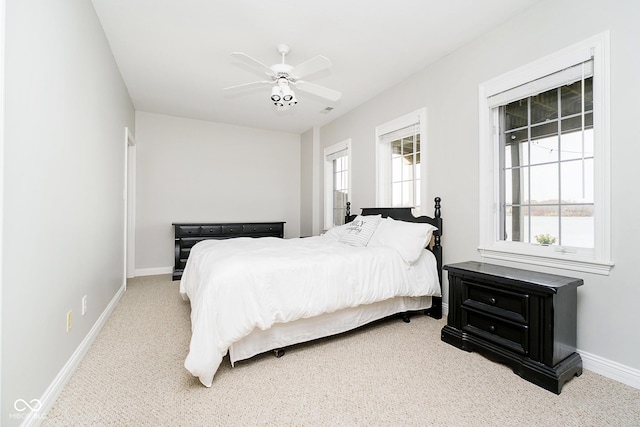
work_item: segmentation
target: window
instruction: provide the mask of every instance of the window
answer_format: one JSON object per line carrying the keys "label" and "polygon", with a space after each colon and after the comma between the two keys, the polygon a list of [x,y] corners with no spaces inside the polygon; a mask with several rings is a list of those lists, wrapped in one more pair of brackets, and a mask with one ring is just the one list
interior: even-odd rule
{"label": "window", "polygon": [[421,215],[421,179],[422,175],[421,156],[421,134],[423,134],[426,120],[426,110],[422,109],[399,118],[376,128],[377,144],[377,202],[378,206],[405,207],[412,207],[414,215]]}
{"label": "window", "polygon": [[350,148],[351,144],[350,139],[326,148],[324,152],[325,162],[324,175],[325,173],[325,230],[344,223],[346,212],[346,204],[349,199],[350,177],[349,179],[350,154]]}
{"label": "window", "polygon": [[609,208],[608,65],[608,35],[604,34],[480,85],[481,132],[480,137],[480,252],[482,256],[604,274],[610,271]]}
{"label": "window", "polygon": [[499,207],[500,240],[555,245],[569,247],[594,248],[593,143],[592,61],[577,66],[584,75],[574,82],[492,109],[499,123],[500,202]]}

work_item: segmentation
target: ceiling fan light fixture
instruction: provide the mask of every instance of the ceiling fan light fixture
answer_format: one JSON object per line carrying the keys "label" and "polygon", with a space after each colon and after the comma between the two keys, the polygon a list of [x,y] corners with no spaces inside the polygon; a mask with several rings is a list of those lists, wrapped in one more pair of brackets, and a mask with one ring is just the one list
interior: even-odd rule
{"label": "ceiling fan light fixture", "polygon": [[291,88],[290,88],[288,84],[281,84],[281,91],[283,96],[283,100],[287,102],[288,102],[295,98],[295,95]]}
{"label": "ceiling fan light fixture", "polygon": [[288,80],[284,77],[280,77],[276,82],[272,89],[271,101],[274,101],[274,105],[278,108],[279,111],[287,110],[289,107],[297,104],[297,100],[294,91],[290,88]]}
{"label": "ceiling fan light fixture", "polygon": [[275,102],[277,106],[277,104],[282,98],[282,93],[281,89],[277,86],[274,86],[272,89],[271,100]]}

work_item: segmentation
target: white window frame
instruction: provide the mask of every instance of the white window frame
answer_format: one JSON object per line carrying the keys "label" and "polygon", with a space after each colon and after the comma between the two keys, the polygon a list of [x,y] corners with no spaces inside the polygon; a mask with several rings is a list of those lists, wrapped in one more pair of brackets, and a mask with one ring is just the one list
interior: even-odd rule
{"label": "white window frame", "polygon": [[333,199],[333,161],[329,159],[331,155],[339,152],[345,150],[347,151],[348,190],[348,200],[351,201],[351,175],[352,177],[351,168],[352,161],[351,148],[351,139],[348,139],[332,145],[324,149],[324,210],[324,229],[327,230],[333,227]]}
{"label": "white window frame", "polygon": [[[610,189],[610,79],[609,32],[604,32],[546,57],[483,83],[479,85],[479,200],[479,253],[483,257],[598,274],[608,275],[614,264],[611,260]],[[499,220],[499,155],[498,132],[493,122],[489,101],[490,97],[560,71],[581,62],[586,55],[592,56],[594,64],[593,80],[594,126],[594,194],[595,246],[593,250],[579,251],[554,245],[543,246],[526,243],[498,240]]]}
{"label": "white window frame", "polygon": [[[391,193],[391,148],[389,144],[382,143],[382,136],[407,127],[419,122],[420,146],[420,179],[421,183],[420,192],[420,199],[421,203],[420,210],[424,210],[424,204],[427,185],[426,175],[425,171],[427,158],[426,153],[427,142],[426,133],[426,108],[422,108],[375,127],[376,145],[376,206],[392,206]],[[420,212],[412,212],[417,216],[423,214]]]}

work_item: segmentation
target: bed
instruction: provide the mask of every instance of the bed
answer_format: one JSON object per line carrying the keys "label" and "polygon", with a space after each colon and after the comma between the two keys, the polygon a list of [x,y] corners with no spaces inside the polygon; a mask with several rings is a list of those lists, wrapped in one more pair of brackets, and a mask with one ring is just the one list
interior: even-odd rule
{"label": "bed", "polygon": [[180,282],[180,293],[191,305],[192,336],[185,366],[204,386],[211,387],[216,371],[228,352],[231,364],[273,350],[278,356],[288,346],[345,332],[398,313],[408,323],[410,313],[419,312],[441,319],[441,293],[442,263],[440,199],[436,197],[434,217],[413,217],[410,208],[366,208],[358,215],[351,215],[348,205],[345,225],[333,228],[320,236],[289,239],[269,237],[202,241],[192,248]]}

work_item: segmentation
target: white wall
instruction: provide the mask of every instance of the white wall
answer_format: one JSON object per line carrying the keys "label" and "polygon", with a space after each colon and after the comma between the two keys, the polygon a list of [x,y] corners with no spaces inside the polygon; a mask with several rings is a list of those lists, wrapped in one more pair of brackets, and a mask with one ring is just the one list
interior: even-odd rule
{"label": "white wall", "polygon": [[136,271],[138,275],[171,272],[174,262],[174,238],[172,222],[285,221],[285,237],[298,237],[300,232],[300,136],[282,132],[276,132],[141,112],[136,112],[137,163],[136,246]]}
{"label": "white wall", "polygon": [[[640,284],[637,279],[639,229],[636,225],[640,199],[634,196],[637,192],[637,178],[634,174],[640,154],[637,132],[637,97],[640,92],[638,43],[640,32],[637,20],[640,15],[640,2],[617,0],[551,0],[538,4],[510,21],[441,60],[406,81],[335,121],[321,128],[322,148],[346,138],[352,138],[353,209],[375,205],[375,167],[374,130],[375,126],[422,107],[427,107],[427,142],[426,162],[427,182],[422,196],[428,213],[433,196],[441,196],[445,223],[443,241],[445,263],[481,259],[477,251],[479,229],[478,216],[478,84],[606,30],[610,30],[611,40],[612,248],[615,265],[610,277],[549,269],[540,270],[584,279],[585,285],[579,288],[578,347],[582,352],[620,364],[638,374],[640,367],[640,342],[636,338],[640,315],[637,304],[640,299]],[[322,186],[322,178],[316,184]]]}
{"label": "white wall", "polygon": [[[13,406],[16,399],[40,399],[70,359],[124,283],[124,127],[134,128],[134,110],[90,1],[10,0],[6,2],[5,139],[2,168],[4,173],[2,308],[2,426],[17,425],[23,420]],[[66,312],[73,310],[73,327],[66,333]],[[81,298],[88,295],[88,313],[81,317]]]}
{"label": "white wall", "polygon": [[303,236],[309,236],[313,235],[313,225],[312,221],[313,215],[313,180],[314,176],[313,171],[313,158],[314,152],[313,129],[306,132],[301,135],[301,155],[300,159],[301,163],[301,173],[300,185],[301,189],[300,198],[300,234]]}

